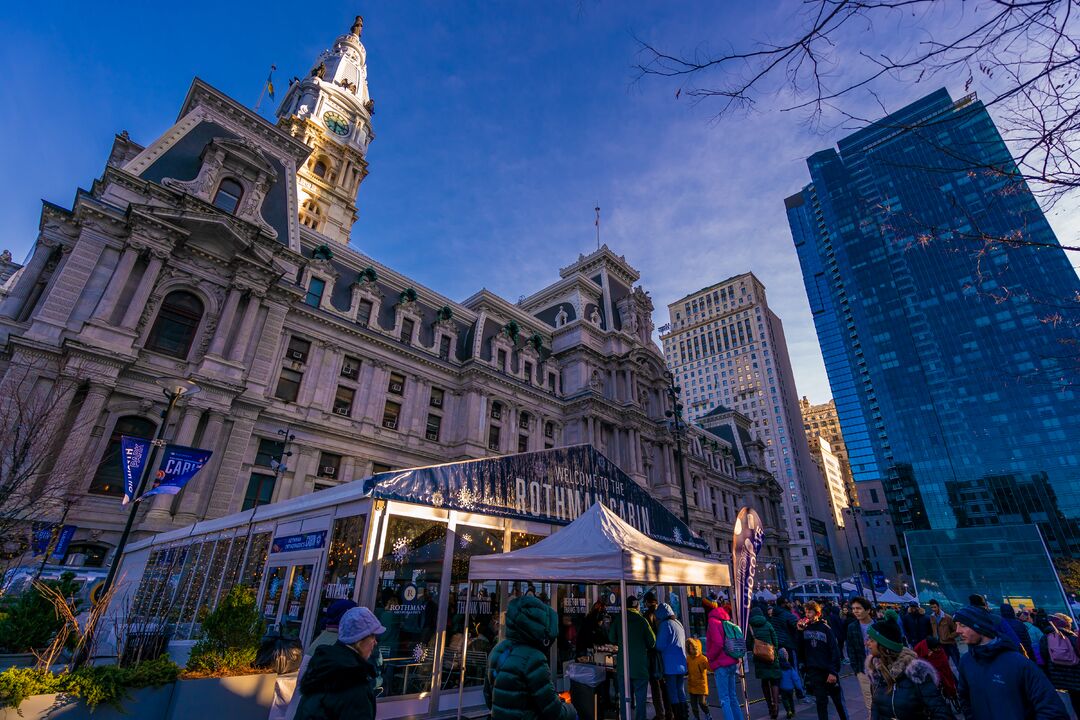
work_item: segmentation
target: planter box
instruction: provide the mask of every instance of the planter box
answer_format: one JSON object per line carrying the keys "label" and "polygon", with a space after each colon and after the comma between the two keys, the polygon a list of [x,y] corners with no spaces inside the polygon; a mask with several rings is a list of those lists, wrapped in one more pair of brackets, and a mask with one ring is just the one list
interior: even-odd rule
{"label": "planter box", "polygon": [[12,667],[32,667],[37,663],[37,658],[31,653],[2,653],[0,656],[0,670],[6,669]]}
{"label": "planter box", "polygon": [[[98,705],[92,712],[82,701],[70,701],[56,707],[43,718],[68,720],[131,720],[135,718],[150,720],[165,720],[167,715],[174,688],[172,684],[154,688],[143,688],[129,692],[129,698],[121,702],[121,710],[106,704]],[[31,717],[25,709],[29,699],[22,706],[24,718]]]}
{"label": "planter box", "polygon": [[13,708],[0,708],[0,720],[182,720],[194,718],[227,718],[231,720],[266,720],[274,694],[274,684],[278,675],[266,674],[179,681],[159,688],[144,688],[130,692],[130,698],[123,702],[120,710],[108,705],[99,705],[93,712],[81,701],[65,701],[56,695],[40,695],[27,698],[17,710]]}
{"label": "planter box", "polygon": [[278,676],[273,673],[193,680],[181,680],[176,683],[167,720],[190,720],[194,718],[226,718],[230,720],[266,720],[274,695],[274,686]]}

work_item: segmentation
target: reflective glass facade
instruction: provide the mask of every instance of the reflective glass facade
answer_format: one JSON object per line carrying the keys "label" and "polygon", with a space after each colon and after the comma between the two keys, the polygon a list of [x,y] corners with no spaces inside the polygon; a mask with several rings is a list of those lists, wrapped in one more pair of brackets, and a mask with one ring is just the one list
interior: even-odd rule
{"label": "reflective glass facade", "polygon": [[[955,102],[941,89],[807,159],[812,182],[785,204],[855,481],[882,480],[898,531],[1037,522],[1053,553],[1080,553],[1080,404],[1076,396],[1080,334],[1073,317],[1057,323],[1049,321],[1064,306],[1075,305],[1080,282],[1027,185],[996,168],[1010,168],[1008,152],[984,106],[971,95]],[[1003,236],[1031,244],[1009,246],[986,240]]]}

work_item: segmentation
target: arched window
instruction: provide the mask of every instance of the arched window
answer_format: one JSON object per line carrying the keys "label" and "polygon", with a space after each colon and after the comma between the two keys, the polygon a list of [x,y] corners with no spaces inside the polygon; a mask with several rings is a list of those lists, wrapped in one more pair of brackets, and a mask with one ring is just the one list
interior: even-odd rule
{"label": "arched window", "polygon": [[231,178],[224,178],[220,183],[213,200],[213,205],[231,214],[235,212],[239,205],[243,193],[243,189],[239,182]]}
{"label": "arched window", "polygon": [[321,178],[325,178],[327,171],[327,166],[325,162],[320,159],[315,164],[313,168],[313,173],[317,176]]}
{"label": "arched window", "polygon": [[136,416],[124,416],[117,420],[105,451],[98,466],[97,471],[90,485],[89,492],[93,494],[116,496],[122,496],[124,491],[121,467],[121,436],[138,437],[148,439],[152,438],[156,430],[154,423],[144,418]]}
{"label": "arched window", "polygon": [[203,303],[193,294],[186,291],[174,291],[166,296],[162,304],[146,345],[148,349],[182,359],[186,359],[203,313]]}

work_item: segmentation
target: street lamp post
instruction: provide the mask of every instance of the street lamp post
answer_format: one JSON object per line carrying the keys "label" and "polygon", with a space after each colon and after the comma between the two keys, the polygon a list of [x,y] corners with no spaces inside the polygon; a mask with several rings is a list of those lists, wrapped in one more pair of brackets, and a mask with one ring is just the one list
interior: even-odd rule
{"label": "street lamp post", "polygon": [[676,385],[674,375],[669,371],[665,371],[664,376],[668,381],[667,393],[671,402],[672,409],[665,412],[665,416],[672,419],[676,445],[675,454],[681,489],[683,519],[688,529],[690,525],[682,446],[682,434],[683,428],[681,415],[683,407],[679,401],[680,387]]}
{"label": "street lamp post", "polygon": [[152,444],[151,453],[144,466],[130,504],[129,514],[124,529],[116,546],[109,571],[101,588],[99,597],[107,597],[107,593],[114,583],[124,549],[129,538],[139,506],[137,502],[141,497],[151,474],[155,471],[159,448],[165,445],[164,437],[169,419],[180,397],[197,393],[200,389],[195,383],[183,379],[166,377],[155,380],[155,384],[160,385],[169,401]]}

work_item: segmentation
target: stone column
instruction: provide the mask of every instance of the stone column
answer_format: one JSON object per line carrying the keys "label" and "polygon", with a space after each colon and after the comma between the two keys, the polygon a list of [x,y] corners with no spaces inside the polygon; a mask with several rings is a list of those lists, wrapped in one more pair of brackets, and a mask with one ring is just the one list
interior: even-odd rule
{"label": "stone column", "polygon": [[52,474],[52,482],[60,481],[68,486],[68,491],[83,492],[91,480],[96,469],[96,463],[87,463],[87,453],[92,445],[91,434],[113,389],[106,385],[96,381],[91,381],[73,424],[67,434],[66,440],[58,455]]}
{"label": "stone column", "polygon": [[227,359],[234,361],[244,361],[251,339],[261,302],[261,296],[254,291],[249,291],[248,302],[243,314],[240,327],[237,334],[235,343],[231,349]]}
{"label": "stone column", "polygon": [[13,290],[0,306],[0,315],[13,318],[18,318],[38,279],[57,245],[57,244],[42,237],[36,245],[33,255],[27,264],[22,270]]}
{"label": "stone column", "polygon": [[128,330],[134,330],[146,306],[163,264],[165,253],[152,252],[147,265],[120,323],[121,327]]}
{"label": "stone column", "polygon": [[208,488],[212,486],[222,464],[222,457],[219,450],[222,430],[226,415],[217,411],[209,411],[201,445],[215,451],[208,465],[201,470],[188,484],[182,491],[179,497],[178,519],[184,522],[191,522],[195,520],[199,509],[202,505]]}
{"label": "stone column", "polygon": [[127,245],[121,254],[116,267],[92,317],[93,320],[102,323],[108,323],[111,319],[121,295],[129,279],[140,252],[133,245]]}
{"label": "stone column", "polygon": [[[187,405],[184,410],[179,423],[170,444],[174,444],[188,446],[192,442],[203,412],[203,408]],[[160,517],[163,514],[171,514],[175,496],[166,494],[153,495],[151,513]]]}
{"label": "stone column", "polygon": [[221,357],[231,331],[242,294],[241,288],[233,287],[229,291],[228,296],[208,352],[209,354]]}
{"label": "stone column", "polygon": [[210,488],[211,492],[203,500],[205,507],[200,506],[197,512],[197,519],[222,516],[240,509],[248,480],[248,476],[240,477],[244,459],[250,445],[255,422],[254,413],[245,410],[242,416],[234,410],[232,430],[222,452],[221,464]]}

